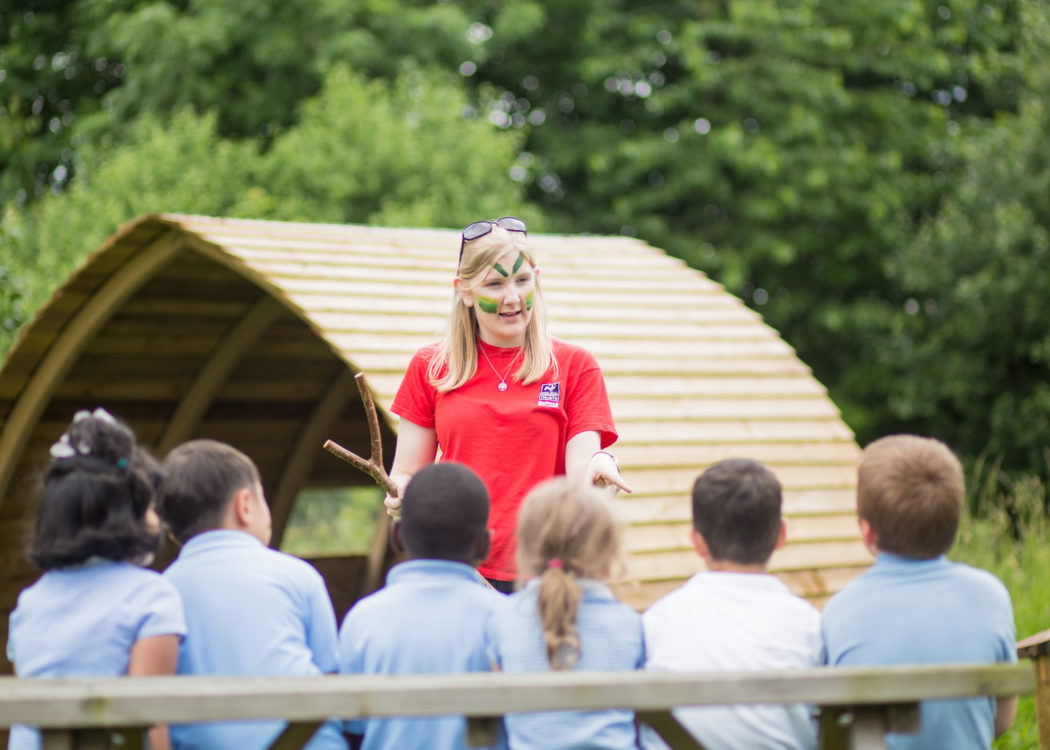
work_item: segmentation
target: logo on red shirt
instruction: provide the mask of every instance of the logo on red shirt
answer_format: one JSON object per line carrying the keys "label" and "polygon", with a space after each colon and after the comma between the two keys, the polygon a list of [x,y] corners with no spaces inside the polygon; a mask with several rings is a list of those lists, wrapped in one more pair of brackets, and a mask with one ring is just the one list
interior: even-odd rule
{"label": "logo on red shirt", "polygon": [[553,383],[541,383],[537,406],[548,406],[557,407],[560,402],[560,381]]}

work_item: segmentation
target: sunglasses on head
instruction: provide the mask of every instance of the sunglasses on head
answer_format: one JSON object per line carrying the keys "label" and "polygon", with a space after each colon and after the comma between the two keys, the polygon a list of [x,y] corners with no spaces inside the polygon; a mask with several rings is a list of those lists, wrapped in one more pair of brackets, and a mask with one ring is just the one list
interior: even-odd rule
{"label": "sunglasses on head", "polygon": [[526,224],[518,218],[508,216],[492,221],[483,220],[475,222],[467,226],[462,232],[461,245],[457,267],[461,264],[463,251],[466,242],[475,240],[492,232],[493,227],[497,226],[507,231],[520,232],[527,235]]}

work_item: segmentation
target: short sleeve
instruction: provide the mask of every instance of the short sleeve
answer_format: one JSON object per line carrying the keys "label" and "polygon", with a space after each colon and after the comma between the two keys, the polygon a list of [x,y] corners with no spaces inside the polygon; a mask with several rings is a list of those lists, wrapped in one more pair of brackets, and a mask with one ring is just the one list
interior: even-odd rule
{"label": "short sleeve", "polygon": [[159,575],[150,576],[150,582],[140,588],[130,604],[140,614],[135,636],[136,640],[166,635],[176,635],[184,638],[187,631],[181,598],[173,585]]}
{"label": "short sleeve", "polygon": [[391,411],[398,416],[424,428],[435,428],[436,389],[429,382],[427,372],[431,360],[436,353],[436,346],[429,346],[417,351],[410,361],[404,377],[391,407]]}
{"label": "short sleeve", "polygon": [[613,444],[619,437],[616,432],[604,379],[596,359],[587,351],[579,347],[572,347],[567,364],[572,370],[568,374],[571,379],[572,387],[566,409],[568,420],[566,436],[567,440],[582,432],[595,431],[599,433],[601,447],[605,448]]}
{"label": "short sleeve", "polygon": [[309,573],[310,580],[307,589],[309,593],[307,619],[308,626],[307,639],[316,664],[324,675],[338,672],[338,639],[333,605],[322,577],[313,567],[309,566]]}

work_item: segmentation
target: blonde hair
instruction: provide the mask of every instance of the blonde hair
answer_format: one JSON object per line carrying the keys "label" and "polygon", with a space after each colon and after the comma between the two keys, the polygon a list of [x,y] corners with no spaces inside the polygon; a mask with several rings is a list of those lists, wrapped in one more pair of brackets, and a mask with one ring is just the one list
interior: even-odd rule
{"label": "blonde hair", "polygon": [[892,435],[875,440],[863,450],[858,467],[857,508],[859,517],[869,523],[877,536],[877,547],[883,551],[908,557],[927,559],[945,554],[952,547],[958,527],[964,495],[964,480],[962,467],[958,459],[948,446],[938,440],[912,435]]}
{"label": "blonde hair", "polygon": [[[494,225],[491,232],[465,245],[457,275],[461,282],[454,295],[452,309],[447,322],[445,332],[429,365],[427,373],[428,380],[439,392],[448,392],[463,385],[475,375],[479,355],[477,341],[479,330],[475,311],[463,303],[464,292],[471,290],[480,283],[480,279],[498,258],[507,252],[515,250],[523,254],[530,266],[535,267],[534,255],[523,233],[511,232]],[[522,363],[513,377],[527,384],[538,381],[553,364],[557,368],[552,342],[547,330],[547,311],[537,276],[533,298],[532,315],[525,334]]]}
{"label": "blonde hair", "polygon": [[613,565],[620,560],[620,527],[604,492],[577,480],[560,477],[542,483],[529,493],[520,508],[517,527],[517,562],[521,577],[539,576],[538,607],[549,663],[554,670],[572,669],[582,654],[576,623],[583,592],[577,580],[582,578],[603,580],[611,574]]}

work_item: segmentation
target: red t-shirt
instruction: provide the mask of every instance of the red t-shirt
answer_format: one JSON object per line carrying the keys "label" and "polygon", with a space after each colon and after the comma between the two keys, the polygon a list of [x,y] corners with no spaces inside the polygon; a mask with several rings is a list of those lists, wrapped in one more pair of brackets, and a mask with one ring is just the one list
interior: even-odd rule
{"label": "red t-shirt", "polygon": [[[514,534],[518,509],[525,495],[538,483],[565,472],[565,447],[568,440],[583,431],[598,431],[603,449],[617,439],[604,381],[596,359],[585,349],[554,339],[553,352],[559,368],[555,378],[553,366],[540,380],[526,386],[513,379],[520,348],[500,348],[478,341],[493,366],[480,354],[476,374],[465,385],[443,394],[427,381],[427,370],[437,345],[425,346],[413,356],[392,406],[393,413],[424,428],[435,429],[442,460],[461,462],[476,472],[486,484],[491,499],[490,523],[494,539],[490,556],[478,570],[492,580],[514,580],[516,575]],[[499,391],[500,378],[510,367],[506,391]]]}

